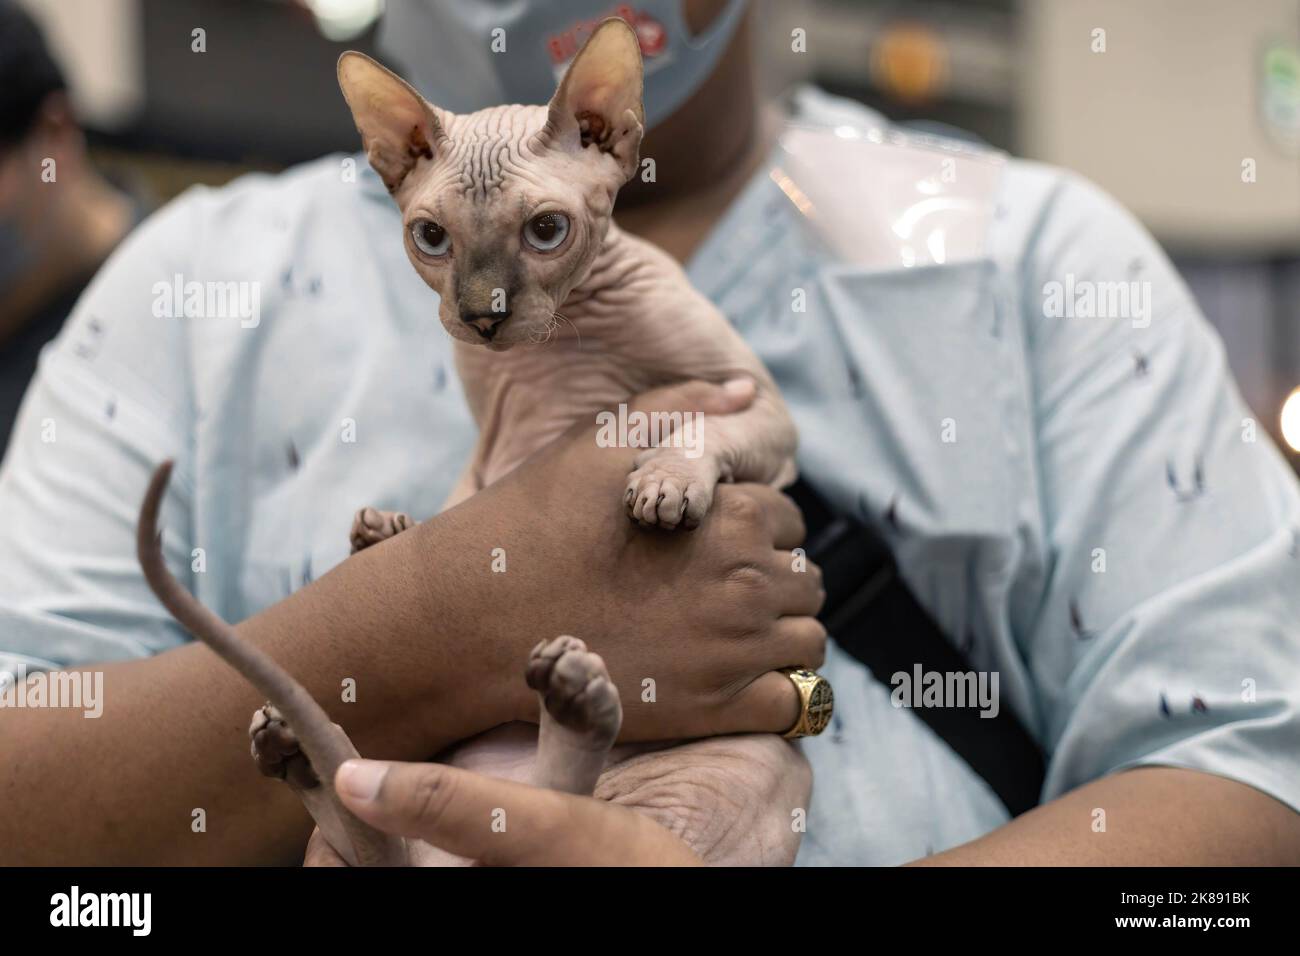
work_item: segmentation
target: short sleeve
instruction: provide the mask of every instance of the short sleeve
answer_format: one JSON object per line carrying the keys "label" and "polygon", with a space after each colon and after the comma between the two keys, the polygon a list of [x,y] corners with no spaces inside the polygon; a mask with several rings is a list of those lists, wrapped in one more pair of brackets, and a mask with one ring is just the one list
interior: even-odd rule
{"label": "short sleeve", "polygon": [[1044,800],[1120,768],[1155,764],[1191,768],[1239,780],[1300,810],[1300,496],[1295,475],[1238,394],[1221,343],[1163,252],[1134,218],[1092,184],[1064,176],[1045,207],[1025,259],[1023,298],[1034,395],[1036,440],[1050,567],[1048,588],[1027,640],[1026,656],[1045,722],[1044,736],[1050,757]]}
{"label": "short sleeve", "polygon": [[191,393],[185,329],[181,322],[153,314],[157,285],[189,270],[190,255],[200,236],[199,191],[183,196],[139,226],[112,255],[75,306],[59,336],[45,349],[18,416],[0,472],[0,670],[59,667],[140,657],[182,642],[186,638],[150,593],[135,558],[135,526],[141,499],[152,470],[166,457],[177,459],[177,473],[164,505],[168,562],[185,579],[189,577],[188,523]]}

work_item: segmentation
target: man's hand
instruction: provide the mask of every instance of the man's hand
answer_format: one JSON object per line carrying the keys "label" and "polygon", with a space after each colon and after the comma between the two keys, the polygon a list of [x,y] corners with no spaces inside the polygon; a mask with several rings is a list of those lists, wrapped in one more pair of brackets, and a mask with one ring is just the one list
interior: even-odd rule
{"label": "man's hand", "polygon": [[[805,536],[801,516],[789,498],[764,485],[723,485],[701,527],[689,532],[640,528],[626,519],[620,494],[637,449],[599,447],[594,415],[497,483],[408,534],[425,534],[430,541],[466,540],[460,579],[479,599],[474,652],[504,669],[506,680],[495,684],[511,703],[513,718],[536,720],[536,699],[517,675],[532,645],[564,632],[578,636],[603,657],[624,698],[624,740],[660,739],[755,731],[784,732],[796,721],[798,701],[791,681],[773,671],[786,666],[818,667],[823,659],[826,632],[814,616],[824,599],[819,568],[796,571],[791,552]],[[743,409],[754,397],[751,381],[727,387],[695,382],[659,390],[634,401],[632,408],[728,414]],[[489,556],[501,548],[508,570],[495,574]]]}
{"label": "man's hand", "polygon": [[806,759],[795,745],[772,734],[746,734],[705,739],[632,755],[611,764],[599,780],[594,796],[641,812],[683,840],[708,865],[791,866],[799,848],[812,788],[812,773]]}
{"label": "man's hand", "polygon": [[[647,817],[626,808],[596,800],[496,779],[440,764],[415,764],[351,759],[341,766],[334,780],[341,800],[360,818],[381,830],[425,843],[460,857],[493,866],[529,866],[696,865],[700,862],[686,844]],[[317,832],[309,843],[304,866],[338,866],[344,864]]]}

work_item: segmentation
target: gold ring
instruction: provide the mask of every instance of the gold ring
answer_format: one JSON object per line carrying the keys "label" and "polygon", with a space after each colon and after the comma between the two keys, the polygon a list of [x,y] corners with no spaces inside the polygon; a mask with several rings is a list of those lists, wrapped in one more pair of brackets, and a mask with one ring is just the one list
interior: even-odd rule
{"label": "gold ring", "polygon": [[790,667],[781,669],[780,673],[786,675],[793,683],[800,697],[801,712],[793,727],[783,735],[787,739],[819,735],[829,724],[833,715],[834,695],[831,683],[810,669]]}

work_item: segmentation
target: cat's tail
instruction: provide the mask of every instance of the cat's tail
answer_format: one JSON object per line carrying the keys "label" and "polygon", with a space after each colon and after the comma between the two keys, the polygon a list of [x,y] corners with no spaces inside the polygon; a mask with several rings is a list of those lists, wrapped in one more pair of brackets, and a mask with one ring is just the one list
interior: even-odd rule
{"label": "cat's tail", "polygon": [[142,505],[137,530],[137,554],[146,579],[156,596],[181,625],[206,644],[246,679],[279,710],[285,721],[292,729],[318,777],[332,781],[335,771],[344,760],[358,756],[349,739],[305,689],[264,651],[240,638],[228,623],[205,606],[168,571],[162,553],[158,517],[162,499],[173,469],[173,461],[167,460],[155,471]]}
{"label": "cat's tail", "polygon": [[154,473],[142,505],[137,530],[137,554],[146,579],[156,596],[181,625],[206,644],[256,688],[275,707],[292,730],[321,784],[309,789],[295,787],[329,843],[351,865],[399,865],[407,863],[405,840],[380,832],[357,818],[339,802],[332,785],[337,769],[346,760],[360,755],[345,733],[294,678],[261,649],[242,640],[228,623],[201,603],[168,571],[162,553],[158,518],[161,504],[174,464],[169,460],[160,465]]}

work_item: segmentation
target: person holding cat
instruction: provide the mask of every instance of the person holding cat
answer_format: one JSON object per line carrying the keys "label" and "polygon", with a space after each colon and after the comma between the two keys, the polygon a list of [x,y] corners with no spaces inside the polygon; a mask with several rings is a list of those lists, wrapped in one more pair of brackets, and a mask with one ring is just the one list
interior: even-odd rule
{"label": "person holding cat", "polygon": [[[0,480],[0,605],[6,660],[34,668],[106,663],[111,705],[98,725],[50,712],[6,714],[0,766],[24,810],[0,822],[0,842],[22,861],[265,862],[300,854],[309,829],[291,796],[254,786],[231,743],[257,700],[178,632],[150,599],[129,554],[133,513],[153,463],[177,454],[179,470],[163,506],[173,571],[186,569],[203,599],[294,670],[370,758],[417,761],[500,723],[537,716],[517,671],[523,641],[583,625],[617,675],[694,689],[639,717],[624,683],[625,738],[702,737],[613,765],[595,791],[629,862],[681,860],[666,832],[706,862],[892,863],[1287,863],[1300,857],[1300,774],[1291,740],[1300,724],[1294,529],[1300,528],[1300,489],[1271,446],[1233,441],[1244,411],[1216,340],[1158,246],[1096,188],[1060,171],[1010,160],[990,177],[977,248],[883,269],[877,246],[890,223],[864,216],[859,250],[808,233],[799,207],[816,185],[785,162],[784,131],[821,129],[828,162],[836,140],[886,140],[880,116],[808,88],[795,93],[783,118],[759,101],[746,4],[737,0],[665,0],[629,5],[646,62],[644,156],[657,171],[622,190],[616,223],[673,256],[765,361],[800,431],[799,468],[836,503],[888,528],[903,575],[979,668],[1001,672],[1005,706],[1018,712],[1050,755],[1041,806],[1013,821],[980,779],[835,643],[810,651],[781,621],[813,614],[818,589],[734,588],[736,560],[758,566],[799,545],[803,526],[787,499],[764,485],[721,485],[710,513],[670,549],[592,504],[617,498],[629,466],[576,431],[458,506],[345,561],[346,516],[361,502],[435,516],[475,437],[425,285],[411,269],[385,182],[358,157],[329,157],[293,171],[187,195],[147,222],[102,271],[41,368]],[[385,49],[425,98],[454,114],[550,96],[555,56],[613,5],[412,1],[386,14]],[[1036,291],[1067,275],[1099,282],[1136,268],[1155,290],[1150,323],[1045,321]],[[358,780],[347,763],[338,788],[372,824],[437,841],[459,805],[425,820],[400,795],[468,770],[391,767]],[[268,290],[258,324],[161,320],[151,310],[152,284],[175,274],[211,281],[258,281]],[[780,737],[799,710],[779,666],[815,667],[835,684],[837,721],[803,746],[813,773]],[[592,804],[474,776],[466,779],[551,823]],[[693,384],[640,397],[640,407],[741,411],[720,386]],[[743,733],[748,760],[721,759],[711,735]],[[678,561],[678,593],[637,600]],[[473,572],[499,547],[509,567],[500,579]],[[102,795],[93,813],[70,796],[74,779]],[[847,209],[873,179],[834,182]],[[1134,348],[1150,356],[1140,383],[1122,374]],[[672,805],[649,831],[622,815]],[[210,840],[188,830],[193,807],[205,808]],[[345,679],[355,679],[356,703],[334,704]],[[492,28],[508,35],[507,54],[490,52]],[[1095,571],[1101,547],[1116,571]],[[1096,830],[1097,807],[1115,824]]]}

